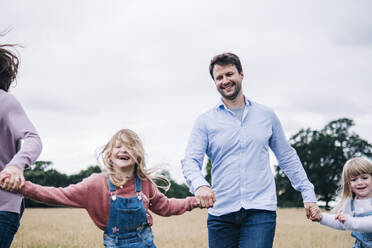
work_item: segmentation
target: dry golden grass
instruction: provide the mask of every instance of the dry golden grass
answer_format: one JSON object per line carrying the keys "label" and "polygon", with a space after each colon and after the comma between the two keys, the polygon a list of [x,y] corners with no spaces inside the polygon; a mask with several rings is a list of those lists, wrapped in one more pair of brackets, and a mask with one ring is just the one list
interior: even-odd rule
{"label": "dry golden grass", "polygon": [[102,235],[102,231],[95,226],[89,217],[86,211],[82,209],[58,208],[49,208],[47,209],[26,209],[21,221],[21,226],[15,237],[15,239],[11,247],[18,248],[82,248],[103,247]]}
{"label": "dry golden grass", "polygon": [[314,223],[306,219],[304,209],[278,209],[277,216],[277,225],[274,243],[274,247],[279,248],[289,247],[298,248],[324,248],[328,247],[347,248],[351,248],[354,242],[353,238],[351,236],[350,232],[336,230],[323,226],[318,223]]}
{"label": "dry golden grass", "polygon": [[[97,228],[90,219],[85,210],[65,208],[55,208],[51,209],[27,209],[22,219],[21,226],[12,245],[12,248],[86,248],[103,247],[102,238],[102,231]],[[276,234],[274,244],[274,248],[311,248],[334,247],[341,248],[352,247],[353,240],[349,232],[336,231],[306,220],[303,209],[279,209],[278,213]],[[154,215],[154,223],[153,230],[157,247],[162,248],[207,248],[207,230],[206,226],[207,210],[196,209],[181,216],[166,217],[161,217]]]}

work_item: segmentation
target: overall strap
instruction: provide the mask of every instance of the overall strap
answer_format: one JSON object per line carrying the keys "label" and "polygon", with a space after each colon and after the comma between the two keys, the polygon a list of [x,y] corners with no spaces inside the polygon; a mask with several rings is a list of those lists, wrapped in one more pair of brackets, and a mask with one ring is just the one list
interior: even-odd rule
{"label": "overall strap", "polygon": [[[354,201],[355,200],[351,199],[351,210],[354,217],[356,216],[355,212],[354,212],[355,210],[355,206]],[[359,216],[357,217],[361,217],[368,216],[372,215],[372,211],[369,211],[369,212],[357,215]],[[371,202],[370,203],[372,207],[372,197],[371,199]]]}
{"label": "overall strap", "polygon": [[[134,173],[135,181],[135,191],[137,192],[141,192],[142,188],[142,183],[140,179],[138,178],[137,173]],[[109,189],[110,192],[112,192],[116,191],[116,187],[112,184],[109,178],[109,175],[108,174],[106,175]]]}
{"label": "overall strap", "polygon": [[[354,201],[355,200],[351,199],[351,210],[353,213],[355,209],[354,205]],[[371,199],[371,202],[370,203],[372,207],[372,197]]]}
{"label": "overall strap", "polygon": [[137,175],[136,170],[134,174],[135,180],[135,191],[138,192],[136,193],[141,192],[142,188],[142,184],[141,180]]}
{"label": "overall strap", "polygon": [[[361,217],[372,216],[372,211],[371,210],[367,212],[365,212],[363,213],[358,215],[358,217]],[[372,207],[372,197],[371,199],[371,202],[370,203]]]}
{"label": "overall strap", "polygon": [[110,192],[116,191],[116,188],[111,182],[108,174],[106,175],[109,189]]}

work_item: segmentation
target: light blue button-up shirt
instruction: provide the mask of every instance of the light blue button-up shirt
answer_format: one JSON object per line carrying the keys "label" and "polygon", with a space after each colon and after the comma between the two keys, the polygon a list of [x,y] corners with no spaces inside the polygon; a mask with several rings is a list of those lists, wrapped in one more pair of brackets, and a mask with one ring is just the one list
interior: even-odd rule
{"label": "light blue button-up shirt", "polygon": [[216,201],[213,208],[208,209],[210,214],[217,216],[237,211],[241,209],[253,209],[276,210],[277,204],[274,176],[270,167],[269,148],[273,151],[281,168],[289,178],[294,188],[301,192],[304,202],[316,202],[314,188],[308,179],[296,152],[288,143],[279,120],[272,110],[260,104],[246,99],[245,109],[241,120],[230,110],[226,107],[222,101],[214,108],[198,117],[192,131],[187,147],[185,157],[181,162],[184,175],[192,193],[200,186],[209,185],[203,176],[201,171],[205,154],[209,157],[212,163],[212,189],[216,195]]}

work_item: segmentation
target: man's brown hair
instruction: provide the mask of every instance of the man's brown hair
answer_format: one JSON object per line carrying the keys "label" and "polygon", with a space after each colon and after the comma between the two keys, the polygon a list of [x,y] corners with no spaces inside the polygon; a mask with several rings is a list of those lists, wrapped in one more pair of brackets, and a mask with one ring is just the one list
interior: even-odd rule
{"label": "man's brown hair", "polygon": [[212,78],[214,81],[213,71],[215,64],[223,66],[231,64],[235,66],[236,67],[238,72],[240,73],[242,72],[242,68],[240,60],[238,56],[232,53],[223,53],[213,57],[210,63],[209,67],[209,71]]}

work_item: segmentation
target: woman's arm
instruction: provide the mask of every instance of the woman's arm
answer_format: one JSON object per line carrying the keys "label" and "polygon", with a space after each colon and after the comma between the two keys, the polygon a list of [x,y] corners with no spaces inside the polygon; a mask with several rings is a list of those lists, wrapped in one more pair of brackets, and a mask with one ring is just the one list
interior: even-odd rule
{"label": "woman's arm", "polygon": [[2,111],[0,111],[0,117],[2,124],[2,132],[4,142],[8,142],[7,147],[8,151],[4,151],[11,154],[10,161],[5,164],[5,168],[0,172],[0,179],[3,189],[11,191],[17,191],[24,184],[23,170],[32,164],[37,158],[41,152],[42,146],[41,141],[34,127],[23,110],[23,109],[15,97],[10,94],[5,94],[2,98]]}
{"label": "woman's arm", "polygon": [[9,128],[10,132],[14,137],[19,144],[22,139],[23,144],[15,155],[12,159],[6,166],[15,166],[22,170],[26,168],[32,164],[37,158],[40,154],[42,149],[42,145],[40,137],[37,133],[35,128],[31,122],[28,118],[22,107],[13,95],[8,94],[7,109],[7,118],[4,118],[5,124]]}

